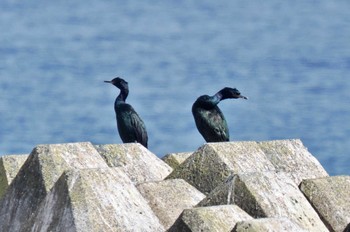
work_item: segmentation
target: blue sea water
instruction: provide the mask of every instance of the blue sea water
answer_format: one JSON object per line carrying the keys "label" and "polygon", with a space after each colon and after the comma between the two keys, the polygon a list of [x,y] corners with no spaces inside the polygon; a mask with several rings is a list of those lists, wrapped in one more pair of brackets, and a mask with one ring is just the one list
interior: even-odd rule
{"label": "blue sea water", "polygon": [[0,154],[28,154],[37,144],[90,141],[95,144],[122,143],[117,133],[113,104],[118,92],[116,88],[102,82],[120,75],[129,82],[130,94],[127,100],[145,121],[149,136],[149,149],[160,157],[171,152],[194,151],[205,142],[195,127],[191,112],[191,105],[199,95],[206,94],[212,95],[225,86],[237,87],[249,100],[225,100],[219,104],[229,124],[231,140],[265,140],[299,138],[331,175],[350,174],[350,122],[350,83],[348,79],[350,75],[350,1],[329,1],[325,0],[303,1],[254,0],[212,1],[208,0],[174,1],[137,1],[59,0],[54,2],[39,0],[28,1],[12,0],[1,0],[0,5],[0,117]]}

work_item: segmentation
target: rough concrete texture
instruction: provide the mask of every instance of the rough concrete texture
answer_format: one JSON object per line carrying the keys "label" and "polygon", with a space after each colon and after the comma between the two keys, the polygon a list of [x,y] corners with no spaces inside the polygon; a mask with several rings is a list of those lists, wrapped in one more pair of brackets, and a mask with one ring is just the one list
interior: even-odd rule
{"label": "rough concrete texture", "polygon": [[252,172],[258,172],[271,170],[284,171],[298,184],[304,179],[329,176],[320,164],[308,151],[299,139],[293,139],[291,140],[280,140],[260,142],[251,142],[253,141],[244,142],[207,143],[195,152],[187,159],[183,163],[179,164],[167,178],[183,178],[202,192],[207,194],[228,177],[233,174]]}
{"label": "rough concrete texture", "polygon": [[4,194],[11,183],[26,160],[28,156],[29,155],[7,155],[0,157],[0,199]]}
{"label": "rough concrete texture", "polygon": [[339,232],[343,232],[350,222],[350,176],[332,176],[334,177],[329,177],[314,179],[305,180],[301,183],[300,188],[301,190],[308,199],[319,214],[323,219],[329,230]]}
{"label": "rough concrete texture", "polygon": [[12,182],[0,202],[0,224],[3,231],[21,231],[26,223],[36,210],[40,203],[44,198],[64,171],[68,169],[95,168],[101,168],[108,167],[107,165],[91,143],[78,143],[46,145],[40,145],[33,149],[33,150]]}
{"label": "rough concrete texture", "polygon": [[229,176],[236,173],[253,172],[265,171],[270,170],[274,170],[275,168],[267,158],[256,142],[225,142],[221,143],[208,143],[202,146],[172,172],[166,179],[178,178],[182,178],[202,192],[207,194],[224,181]]}
{"label": "rough concrete texture", "polygon": [[273,165],[275,166],[276,170],[285,172],[289,173],[292,179],[299,185],[302,180],[305,179],[324,177],[328,176],[327,172],[326,172],[317,159],[310,154],[307,149],[299,139],[295,139],[291,140],[276,140],[272,141],[258,142],[259,146]]}
{"label": "rough concrete texture", "polygon": [[[251,220],[247,215],[256,218],[286,217],[305,231],[328,231],[326,225],[332,231],[350,231],[348,216],[349,202],[349,177],[329,177],[298,139],[284,141],[207,143],[200,148],[175,168],[171,174],[171,167],[139,144],[101,145],[95,147],[90,142],[78,143],[39,145],[30,154],[0,200],[0,231],[160,231],[164,231],[169,228],[173,231],[230,231],[237,222]],[[280,224],[275,225],[271,222],[266,222],[270,231],[283,231]],[[301,189],[321,215],[320,217],[297,186],[303,178]],[[269,221],[261,219],[250,221],[255,223]],[[6,168],[0,174],[7,175],[10,169]],[[19,168],[20,164],[10,164],[11,167]],[[5,167],[4,162],[8,157],[2,157],[2,166]],[[338,230],[334,223],[341,224],[341,228]],[[304,179],[314,177],[323,177],[319,179]],[[12,171],[12,179],[17,171]],[[7,182],[11,179],[3,176]]]}
{"label": "rough concrete texture", "polygon": [[232,232],[285,232],[309,232],[306,230],[302,229],[296,224],[287,218],[263,218],[259,219],[255,219],[238,222]]}
{"label": "rough concrete texture", "polygon": [[237,173],[233,175],[229,176],[223,183],[219,185],[207,195],[207,197],[202,200],[202,201],[198,203],[197,207],[209,206],[218,205],[225,205],[234,204],[235,196],[235,194],[238,194],[238,188],[235,187],[235,186],[238,179]]}
{"label": "rough concrete texture", "polygon": [[236,204],[239,206],[249,214],[255,218],[266,217],[286,217],[292,220],[305,230],[316,231],[327,231],[326,227],[321,221],[319,217],[302,193],[299,191],[298,187],[289,176],[282,172],[262,172],[258,173],[252,173],[238,174],[233,176],[220,186],[219,186],[205,199],[199,203],[200,206],[222,204]]}
{"label": "rough concrete texture", "polygon": [[233,229],[237,222],[252,219],[252,217],[250,216],[236,205],[224,205],[220,206],[202,207],[190,209],[185,209],[181,215],[175,223],[169,230],[169,232],[175,232],[179,231],[186,232],[196,231],[207,232],[229,232]]}
{"label": "rough concrete texture", "polygon": [[139,143],[127,143],[125,144],[115,144],[99,145],[95,146],[99,152],[105,160],[110,167],[121,167],[124,171],[135,184],[150,181],[157,181],[162,180],[172,172],[172,168],[152,153]]}
{"label": "rough concrete texture", "polygon": [[187,158],[191,156],[193,152],[183,152],[179,153],[172,153],[166,154],[163,158],[162,156],[162,160],[174,169],[175,168],[185,161]]}
{"label": "rough concrete texture", "polygon": [[141,195],[126,174],[119,168],[106,168],[102,169],[84,169],[67,171],[59,178],[52,190],[41,204],[28,231],[118,231],[164,231],[163,227],[146,201]]}
{"label": "rough concrete texture", "polygon": [[200,192],[195,188],[183,180],[181,179],[174,179],[172,180],[167,180],[156,182],[150,182],[141,184],[137,186],[138,189],[145,199],[147,199],[151,207],[160,220],[163,225],[167,229],[175,222],[184,209],[192,208],[206,196]]}

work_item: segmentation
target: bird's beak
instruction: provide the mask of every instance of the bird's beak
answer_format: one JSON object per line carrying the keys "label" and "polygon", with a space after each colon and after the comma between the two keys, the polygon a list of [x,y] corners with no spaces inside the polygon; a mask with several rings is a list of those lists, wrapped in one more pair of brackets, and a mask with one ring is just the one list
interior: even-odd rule
{"label": "bird's beak", "polygon": [[110,81],[103,81],[106,83],[113,83]]}
{"label": "bird's beak", "polygon": [[248,97],[247,97],[240,95],[239,98],[242,98],[248,100]]}

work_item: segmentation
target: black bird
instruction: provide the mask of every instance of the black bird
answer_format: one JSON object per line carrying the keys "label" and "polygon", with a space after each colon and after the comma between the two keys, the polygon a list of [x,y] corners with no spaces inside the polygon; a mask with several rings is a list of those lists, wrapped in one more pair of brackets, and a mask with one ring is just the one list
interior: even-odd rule
{"label": "black bird", "polygon": [[148,144],[148,137],[145,125],[142,120],[136,112],[133,107],[125,102],[129,92],[128,83],[123,78],[117,77],[110,81],[104,81],[104,82],[113,84],[115,86],[120,89],[120,93],[115,101],[114,107],[116,115],[117,125],[119,134],[124,144],[125,143],[130,143],[137,142],[141,144],[147,148]]}
{"label": "black bird", "polygon": [[249,99],[246,97],[241,95],[239,91],[235,88],[225,87],[214,95],[212,96],[204,95],[199,97],[194,103],[192,107],[192,111],[196,125],[198,130],[207,142],[220,142],[229,141],[229,132],[228,128],[227,123],[223,114],[217,105],[220,101],[225,99],[232,98],[238,98]]}

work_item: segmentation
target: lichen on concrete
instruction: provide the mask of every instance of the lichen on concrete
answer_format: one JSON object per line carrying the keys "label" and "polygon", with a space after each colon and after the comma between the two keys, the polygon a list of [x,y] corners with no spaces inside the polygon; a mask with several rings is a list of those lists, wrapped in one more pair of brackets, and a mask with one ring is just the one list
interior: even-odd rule
{"label": "lichen on concrete", "polygon": [[7,155],[0,157],[0,199],[4,194],[9,186],[28,157],[28,155]]}
{"label": "lichen on concrete", "polygon": [[174,169],[175,168],[185,161],[187,158],[191,156],[193,152],[182,152],[178,153],[169,153],[162,157],[162,160]]}
{"label": "lichen on concrete", "polygon": [[[328,231],[317,214],[303,195],[299,190],[297,185],[283,172],[263,172],[261,173],[253,173],[239,174],[239,183],[244,183],[244,185],[238,185],[235,187],[239,189],[244,188],[251,194],[255,203],[263,212],[265,217],[285,217],[289,218],[299,225],[302,229],[313,231]],[[240,207],[254,217],[260,217],[264,215],[253,215],[256,211],[255,207],[251,208],[246,206],[248,202],[243,199],[234,202],[238,202]]]}
{"label": "lichen on concrete", "polygon": [[206,196],[200,192],[195,188],[183,180],[181,179],[171,179],[155,182],[149,182],[137,185],[137,187],[140,192],[147,201],[166,229],[170,227],[175,221],[184,209],[192,208]]}
{"label": "lichen on concrete", "polygon": [[237,222],[252,219],[252,217],[250,216],[236,205],[224,205],[220,206],[202,207],[190,209],[185,209],[178,219],[174,224],[169,230],[169,232],[186,231],[196,231],[211,232],[215,231],[220,232],[230,232],[234,227]]}
{"label": "lichen on concrete", "polygon": [[[0,231],[143,231],[190,231],[231,231],[234,226],[256,225],[252,231],[294,231],[295,225],[306,231],[328,231],[325,224],[333,231],[349,231],[349,177],[329,177],[317,160],[309,153],[299,140],[276,140],[259,142],[252,141],[213,143],[207,143],[178,163],[174,170],[154,154],[138,143],[94,145],[88,142],[78,143],[38,145],[33,150],[17,173],[11,172],[15,176],[0,201]],[[300,186],[304,194],[298,188],[299,181],[303,181]],[[341,226],[335,228],[334,223]]]}
{"label": "lichen on concrete", "polygon": [[128,143],[124,144],[113,144],[97,145],[95,146],[97,150],[106,162],[109,167],[121,167],[124,171],[135,184],[141,183],[149,181],[158,181],[162,180],[172,172],[172,168],[140,144],[138,143]]}
{"label": "lichen on concrete", "polygon": [[208,143],[202,146],[172,172],[167,178],[181,178],[185,180],[205,194],[207,194],[229,177],[231,175],[236,173],[260,171],[274,170],[274,167],[266,157],[262,151],[258,146],[256,142],[225,142],[223,143]]}
{"label": "lichen on concrete", "polygon": [[301,228],[296,224],[292,221],[287,218],[281,217],[278,217],[274,218],[264,218],[254,219],[238,222],[232,232],[267,232],[265,231],[272,232],[308,232],[308,230],[305,230]]}
{"label": "lichen on concrete", "polygon": [[[101,169],[89,169],[71,170],[64,172],[59,180],[40,206],[34,221],[34,231],[62,231],[63,223],[68,223],[72,226],[71,231],[160,231],[164,231],[163,227],[147,203],[142,197],[125,173],[119,168],[105,168]],[[64,192],[64,195],[58,194]],[[51,217],[44,216],[51,215]]]}
{"label": "lichen on concrete", "polygon": [[324,177],[329,176],[325,170],[321,165],[318,160],[309,153],[307,149],[299,139],[291,139],[289,140],[277,140],[258,142],[258,146],[262,149],[266,156],[274,166],[277,171],[282,171],[288,173],[298,186],[303,179],[307,179],[320,177]]}
{"label": "lichen on concrete", "polygon": [[350,221],[350,176],[333,176],[331,177],[327,177],[312,179],[305,180],[301,183],[300,188],[301,190],[311,203],[325,222],[325,223],[331,231],[342,232],[344,231]]}
{"label": "lichen on concrete", "polygon": [[16,176],[3,197],[0,202],[0,223],[5,231],[21,231],[28,222],[32,220],[33,214],[37,209],[39,205],[64,171],[72,168],[74,169],[100,167],[108,167],[91,143],[87,142],[83,143],[54,144],[42,145],[35,147]]}
{"label": "lichen on concrete", "polygon": [[231,176],[223,183],[217,186],[214,190],[210,192],[207,197],[200,202],[197,206],[205,206],[226,205],[235,204],[239,206],[251,215],[255,217],[266,217],[266,214],[260,205],[256,200],[253,194],[245,184],[245,182],[240,179],[239,174],[236,174]]}

